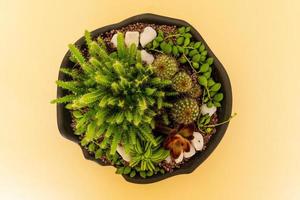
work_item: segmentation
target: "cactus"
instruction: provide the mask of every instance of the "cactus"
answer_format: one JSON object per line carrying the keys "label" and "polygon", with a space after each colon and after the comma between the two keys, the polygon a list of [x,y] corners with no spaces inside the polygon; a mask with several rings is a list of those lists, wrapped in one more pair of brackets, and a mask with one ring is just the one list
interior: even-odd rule
{"label": "cactus", "polygon": [[172,116],[175,121],[180,124],[189,124],[196,120],[199,114],[199,107],[196,100],[195,100],[191,98],[185,98],[177,101],[174,105],[171,111]]}
{"label": "cactus", "polygon": [[110,155],[115,156],[118,144],[122,143],[126,147],[132,146],[137,140],[137,136],[142,140],[149,141],[153,146],[157,145],[152,130],[155,125],[155,117],[160,109],[171,106],[165,100],[165,96],[172,81],[156,77],[152,69],[151,65],[144,66],[140,60],[140,53],[134,43],[129,47],[125,46],[123,34],[119,32],[117,40],[118,44],[116,54],[109,54],[99,41],[93,41],[89,32],[86,32],[85,36],[89,55],[88,59],[74,44],[69,45],[72,57],[77,64],[82,68],[82,73],[78,73],[79,69],[73,69],[63,68],[62,72],[70,76],[74,80],[66,81],[57,80],[57,86],[70,91],[69,95],[53,100],[52,103],[67,103],[66,108],[79,115],[75,120],[76,125],[75,130],[76,134],[82,136],[81,145],[86,146],[97,141],[101,136],[106,138],[100,143],[108,148]]}
{"label": "cactus", "polygon": [[172,84],[173,88],[178,92],[188,92],[192,87],[192,80],[190,76],[185,72],[182,71],[182,72],[177,73],[172,80],[173,83]]}
{"label": "cactus", "polygon": [[176,59],[172,57],[166,55],[160,54],[162,55],[158,55],[156,59],[154,61],[152,65],[153,65],[154,71],[156,75],[164,79],[170,79],[175,75],[178,70],[178,65]]}
{"label": "cactus", "polygon": [[193,98],[197,98],[201,96],[202,95],[202,91],[201,87],[197,84],[194,84],[191,89],[187,92],[188,95]]}

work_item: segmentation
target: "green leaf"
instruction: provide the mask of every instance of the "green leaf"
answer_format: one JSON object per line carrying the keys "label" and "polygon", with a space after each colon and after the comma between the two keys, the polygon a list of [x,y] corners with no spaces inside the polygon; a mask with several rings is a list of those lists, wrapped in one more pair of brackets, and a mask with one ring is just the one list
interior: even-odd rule
{"label": "green leaf", "polygon": [[98,91],[91,92],[86,94],[82,96],[78,99],[79,104],[83,105],[87,105],[93,103],[98,100],[99,100],[103,93],[101,91],[97,90]]}
{"label": "green leaf", "polygon": [[206,56],[207,55],[207,51],[205,50],[201,52],[201,56],[202,55]]}
{"label": "green leaf", "polygon": [[195,54],[194,56],[193,54],[192,61],[195,62],[199,62],[200,60],[200,56],[201,58],[200,54]]}
{"label": "green leaf", "polygon": [[184,37],[178,37],[176,41],[177,46],[178,45],[182,45],[184,41]]}
{"label": "green leaf", "polygon": [[211,77],[209,80],[208,78],[208,82],[207,86],[210,87],[214,85],[215,83],[213,79]]}
{"label": "green leaf", "polygon": [[153,95],[154,93],[157,89],[155,88],[151,88],[147,87],[146,89],[145,87],[145,94],[149,96]]}
{"label": "green leaf", "polygon": [[73,78],[74,79],[76,79],[81,78],[81,77],[78,70],[76,69],[70,69],[65,67],[61,67],[59,71]]}
{"label": "green leaf", "polygon": [[179,33],[181,34],[185,33],[185,27],[180,27],[178,30]]}
{"label": "green leaf", "polygon": [[123,33],[119,32],[117,36],[117,49],[118,55],[120,59],[124,59],[126,54],[126,49],[124,40],[124,36]]}
{"label": "green leaf", "polygon": [[163,41],[163,37],[160,35],[158,36],[157,36],[155,40],[158,42],[162,42]]}
{"label": "green leaf", "polygon": [[153,40],[152,45],[152,46],[154,49],[158,47],[159,46],[159,42],[157,40]]}
{"label": "green leaf", "polygon": [[219,102],[223,100],[223,93],[218,93],[214,96],[213,100],[217,102]]}
{"label": "green leaf", "polygon": [[107,131],[106,129],[105,138],[109,138],[116,130],[116,126],[112,124],[110,126],[109,124]]}
{"label": "green leaf", "polygon": [[100,147],[95,153],[95,158],[97,159],[101,158],[103,154],[103,151]]}
{"label": "green leaf", "polygon": [[70,52],[71,50],[72,55],[82,68],[85,72],[89,74],[89,73],[93,73],[93,69],[91,65],[87,63],[84,57],[80,51],[75,45],[71,44],[69,46]]}
{"label": "green leaf", "polygon": [[138,108],[142,111],[146,110],[148,108],[147,103],[144,97],[140,97],[139,99],[138,97]]}
{"label": "green leaf", "polygon": [[211,56],[210,58],[208,58],[206,62],[210,65],[212,65],[214,60]]}
{"label": "green leaf", "polygon": [[85,40],[88,47],[90,47],[90,45],[92,41],[91,35],[89,31],[85,30],[84,36],[85,34]]}
{"label": "green leaf", "polygon": [[139,173],[142,178],[146,178],[146,172],[144,171],[140,171]]}
{"label": "green leaf", "polygon": [[214,102],[214,105],[217,107],[221,107],[221,103],[219,102]]}
{"label": "green leaf", "polygon": [[110,155],[114,155],[116,152],[117,147],[118,145],[121,141],[122,135],[122,130],[121,132],[120,128],[115,128],[114,130],[112,142],[111,144]]}
{"label": "green leaf", "polygon": [[131,171],[129,176],[132,178],[136,175],[136,171],[133,170]]}
{"label": "green leaf", "polygon": [[128,111],[125,111],[125,116],[128,122],[131,122],[133,120],[133,116],[132,112]]}
{"label": "green leaf", "polygon": [[[192,57],[197,54],[198,54],[198,51],[195,49],[194,49],[189,52],[189,56]],[[199,54],[199,58],[200,60],[200,56]]]}
{"label": "green leaf", "polygon": [[85,135],[82,141],[81,142],[81,143],[83,146],[87,144],[88,143],[93,140],[94,136],[95,135],[97,126],[95,121],[91,122],[87,127],[87,130]]}
{"label": "green leaf", "polygon": [[219,83],[217,83],[213,85],[210,89],[210,91],[215,91],[215,92],[219,90],[221,88],[221,84]]}
{"label": "green leaf", "polygon": [[187,62],[186,58],[183,56],[182,55],[179,59],[179,62],[183,64]]}
{"label": "green leaf", "polygon": [[130,45],[129,52],[129,60],[130,64],[134,64],[136,58],[137,52],[137,47],[135,43],[133,43]]}
{"label": "green leaf", "polygon": [[211,72],[209,71],[206,72],[202,75],[205,76],[208,80],[211,76]]}
{"label": "green leaf", "polygon": [[157,145],[157,143],[152,133],[152,129],[150,127],[146,125],[143,125],[139,127],[139,129],[143,135],[146,139],[146,140],[150,142],[155,146]]}
{"label": "green leaf", "polygon": [[192,62],[192,64],[193,68],[198,69],[199,67],[199,63],[195,62]]}
{"label": "green leaf", "polygon": [[50,103],[54,104],[55,103],[64,103],[71,102],[78,97],[74,95],[66,95],[66,96],[56,99],[52,100]]}
{"label": "green leaf", "polygon": [[173,46],[172,51],[173,55],[177,56],[179,54],[178,49],[176,46]]}
{"label": "green leaf", "polygon": [[116,174],[123,174],[124,168],[125,167],[119,167],[118,169],[117,167]]}
{"label": "green leaf", "polygon": [[207,87],[207,78],[204,76],[199,76],[198,79],[199,84],[205,87]]}
{"label": "green leaf", "polygon": [[165,52],[163,53],[170,54],[172,52],[172,48],[171,44],[166,44],[163,50]]}
{"label": "green leaf", "polygon": [[201,46],[201,42],[197,42],[194,44],[194,48],[197,49]]}
{"label": "green leaf", "polygon": [[121,124],[123,122],[124,118],[124,112],[120,111],[116,116],[116,122],[117,124]]}
{"label": "green leaf", "polygon": [[75,93],[79,93],[81,91],[79,87],[79,83],[76,81],[65,81],[57,80],[56,82],[57,86],[70,91]]}
{"label": "green leaf", "polygon": [[189,33],[185,33],[184,36],[186,38],[191,38],[193,36]]}
{"label": "green leaf", "polygon": [[129,174],[131,172],[131,168],[128,166],[127,165],[124,169],[123,174]]}
{"label": "green leaf", "polygon": [[94,152],[96,147],[97,146],[93,143],[90,143],[88,146],[88,151],[90,152]]}
{"label": "green leaf", "polygon": [[141,115],[136,111],[133,116],[133,124],[136,126],[138,126],[140,123],[142,119]]}
{"label": "green leaf", "polygon": [[190,44],[190,38],[185,38],[183,46],[186,46]]}
{"label": "green leaf", "polygon": [[131,144],[135,145],[137,140],[136,136],[137,134],[134,128],[132,127],[130,127],[129,130],[128,134],[129,132],[129,140]]}
{"label": "green leaf", "polygon": [[78,110],[74,111],[72,113],[75,119],[76,118],[77,119],[83,117],[83,114]]}
{"label": "green leaf", "polygon": [[205,45],[204,44],[200,44],[202,45],[199,47],[199,51],[202,52],[205,50]]}
{"label": "green leaf", "polygon": [[209,66],[206,62],[205,64],[202,64],[200,68],[200,72],[207,72],[209,68]]}

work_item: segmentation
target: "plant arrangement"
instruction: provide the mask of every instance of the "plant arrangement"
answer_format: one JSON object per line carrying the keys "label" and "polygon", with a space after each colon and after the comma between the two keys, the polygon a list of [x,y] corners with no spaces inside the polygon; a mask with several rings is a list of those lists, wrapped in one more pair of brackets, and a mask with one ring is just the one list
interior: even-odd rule
{"label": "plant arrangement", "polygon": [[85,34],[85,45],[80,48],[73,44],[68,45],[71,53],[69,58],[74,64],[73,68],[64,67],[59,70],[70,77],[68,81],[56,81],[57,86],[69,91],[67,95],[52,101],[52,103],[64,104],[71,113],[73,121],[72,125],[74,132],[80,139],[80,144],[92,155],[101,162],[115,166],[117,174],[123,174],[133,177],[138,176],[145,178],[158,174],[171,173],[198,152],[203,151],[208,143],[210,136],[214,134],[218,125],[226,123],[231,119],[218,123],[217,109],[221,107],[223,98],[222,85],[213,78],[213,58],[209,57],[203,43],[195,40],[190,32],[190,27],[180,27],[139,23],[118,30],[114,30],[93,38],[87,30]]}

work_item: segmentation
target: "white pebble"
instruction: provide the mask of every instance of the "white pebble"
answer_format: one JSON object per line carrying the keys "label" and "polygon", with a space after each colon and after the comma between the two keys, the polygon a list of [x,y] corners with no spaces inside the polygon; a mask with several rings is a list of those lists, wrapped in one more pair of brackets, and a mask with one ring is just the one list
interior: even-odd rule
{"label": "white pebble", "polygon": [[145,50],[141,50],[141,57],[142,61],[146,62],[148,64],[152,64],[152,63],[154,60],[154,56],[146,51]]}
{"label": "white pebble", "polygon": [[178,163],[182,162],[183,158],[183,150],[177,159],[175,159],[175,162]]}
{"label": "white pebble", "polygon": [[190,151],[188,152],[184,152],[183,154],[184,158],[189,158],[193,156],[193,154],[194,156],[196,152],[194,146],[190,144]]}
{"label": "white pebble", "polygon": [[200,107],[201,113],[202,115],[209,114],[209,116],[211,116],[216,112],[217,108],[214,106],[213,106],[210,108],[206,106],[208,105],[204,104]]}
{"label": "white pebble", "polygon": [[146,27],[140,35],[140,43],[142,46],[143,47],[144,47],[150,42],[155,39],[155,38],[157,35],[156,31],[151,27],[147,26],[149,27]]}
{"label": "white pebble", "polygon": [[117,45],[117,37],[118,33],[114,34],[111,40],[111,42],[116,49]]}
{"label": "white pebble", "polygon": [[191,140],[192,144],[197,151],[201,151],[203,148],[204,144],[204,140],[202,135],[200,135],[202,134],[198,132],[194,132],[193,135],[194,137],[192,141]]}
{"label": "white pebble", "polygon": [[172,159],[170,155],[166,158],[165,157],[165,161],[168,163],[171,163],[172,161]]}
{"label": "white pebble", "polygon": [[135,31],[127,31],[125,34],[125,45],[126,43],[127,47],[131,47],[130,46],[133,42],[136,46],[137,47],[138,47],[139,41],[139,32]]}
{"label": "white pebble", "polygon": [[117,146],[117,151],[120,155],[125,161],[130,162],[131,158],[131,156],[126,153],[124,147],[120,145]]}

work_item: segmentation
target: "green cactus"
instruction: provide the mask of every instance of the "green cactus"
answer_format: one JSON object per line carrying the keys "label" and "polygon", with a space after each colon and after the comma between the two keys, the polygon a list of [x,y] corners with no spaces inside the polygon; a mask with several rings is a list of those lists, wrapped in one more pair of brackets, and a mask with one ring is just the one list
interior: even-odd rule
{"label": "green cactus", "polygon": [[189,124],[196,120],[199,114],[199,108],[198,104],[196,100],[191,98],[183,98],[185,99],[178,100],[174,105],[171,111],[172,116],[175,121],[180,124]]}
{"label": "green cactus", "polygon": [[154,61],[152,65],[153,65],[154,71],[156,75],[164,79],[170,79],[175,75],[178,70],[178,64],[175,58],[162,54],[160,55],[157,56],[157,57]]}
{"label": "green cactus", "polygon": [[172,80],[173,83],[172,84],[173,88],[178,92],[188,92],[192,87],[192,83],[193,85],[191,77],[185,72],[182,71],[182,72],[177,73]]}
{"label": "green cactus", "polygon": [[197,98],[201,96],[202,92],[202,90],[200,86],[201,85],[195,84],[194,84],[191,89],[187,92],[188,95],[193,98]]}
{"label": "green cactus", "polygon": [[118,144],[122,143],[126,147],[132,146],[136,142],[137,138],[150,142],[153,146],[157,145],[152,130],[155,126],[155,122],[154,118],[162,107],[170,107],[169,103],[165,101],[165,97],[171,84],[171,80],[162,80],[162,78],[155,76],[151,65],[144,66],[140,59],[140,52],[134,44],[129,47],[125,46],[123,34],[119,33],[117,39],[118,44],[116,52],[109,54],[102,44],[100,38],[96,41],[92,40],[89,32],[85,32],[85,37],[89,53],[89,57],[85,57],[80,50],[73,44],[69,45],[73,61],[82,68],[82,73],[78,73],[79,69],[75,69],[63,68],[61,71],[74,79],[67,81],[59,80],[56,82],[58,86],[69,91],[68,95],[59,98],[52,101],[52,103],[67,103],[66,108],[70,110],[75,117],[75,133],[82,136],[81,145],[86,146],[93,143],[98,143],[99,138],[104,137],[103,141],[99,144],[102,148],[107,147],[111,156],[115,155]]}

